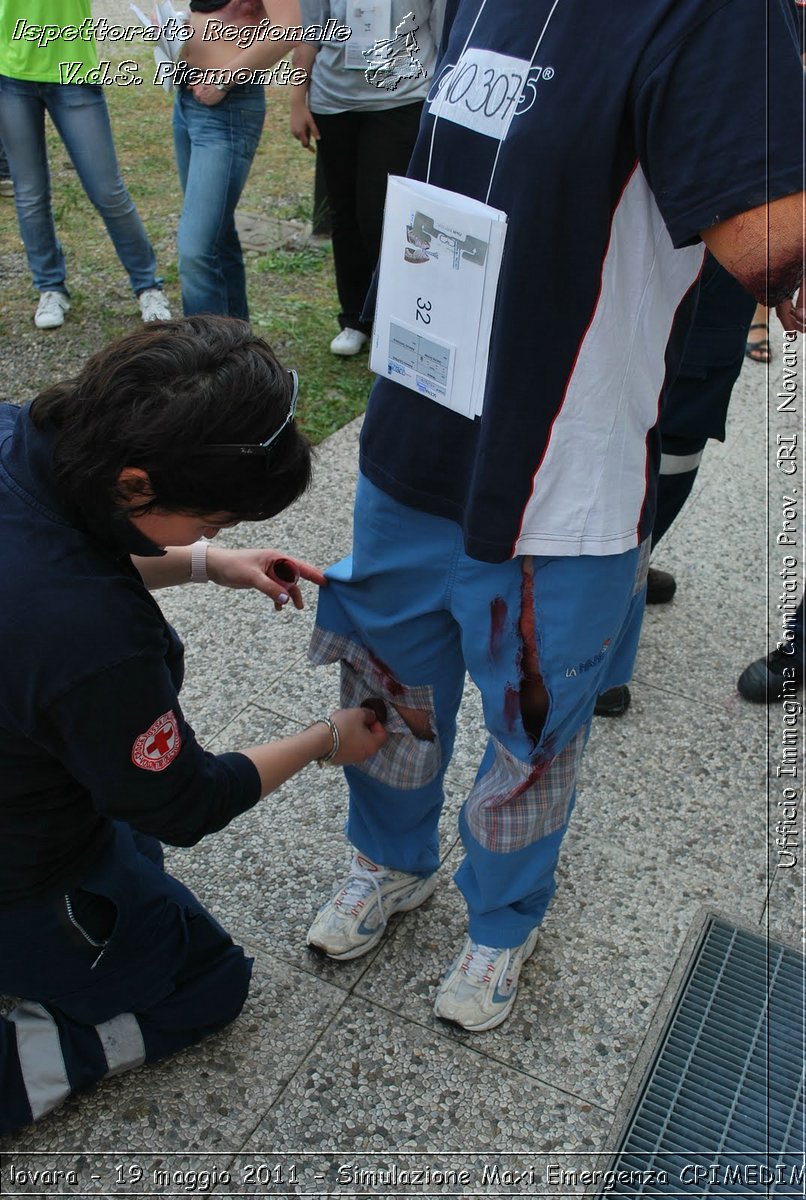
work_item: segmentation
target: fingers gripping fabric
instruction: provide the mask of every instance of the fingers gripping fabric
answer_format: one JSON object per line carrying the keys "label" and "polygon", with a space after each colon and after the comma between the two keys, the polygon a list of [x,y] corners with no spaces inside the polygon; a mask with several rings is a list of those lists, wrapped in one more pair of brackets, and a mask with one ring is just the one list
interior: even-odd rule
{"label": "fingers gripping fabric", "polygon": [[[387,716],[385,727],[388,737],[386,744],[369,760],[356,769],[381,782],[395,788],[409,790],[425,786],[438,775],[443,759],[436,726],[433,692],[429,686],[407,687],[401,684],[387,666],[362,645],[344,636],[316,627],[310,649],[310,659],[317,666],[337,661],[341,662],[341,702],[344,707],[360,706],[369,697],[380,697],[386,702]],[[425,713],[432,736],[428,739],[416,737],[394,706],[414,709]]]}
{"label": "fingers gripping fabric", "polygon": [[481,846],[494,853],[507,853],[522,849],[562,828],[567,822],[587,733],[586,728],[579,731],[567,746],[548,763],[531,764],[517,759],[498,739],[493,739],[495,754],[491,767],[474,785],[466,802],[465,815],[471,834]]}

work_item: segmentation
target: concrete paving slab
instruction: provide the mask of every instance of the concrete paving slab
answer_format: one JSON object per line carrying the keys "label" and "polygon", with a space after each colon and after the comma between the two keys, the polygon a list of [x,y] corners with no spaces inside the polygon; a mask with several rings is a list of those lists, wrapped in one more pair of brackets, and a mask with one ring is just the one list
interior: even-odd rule
{"label": "concrete paving slab", "polygon": [[[739,897],[722,859],[681,863],[678,854],[627,844],[605,815],[602,824],[593,818],[580,829],[572,823],[560,861],[557,890],[533,956],[523,969],[517,1005],[505,1025],[482,1034],[467,1034],[436,1019],[430,1010],[441,976],[463,944],[466,928],[463,900],[447,875],[427,906],[408,915],[406,931],[392,943],[355,985],[355,992],[438,1030],[549,1084],[611,1108],[616,1104],[676,955],[694,916],[705,905],[733,908],[745,921],[759,922],[765,898],[763,861],[746,882]],[[452,871],[459,863],[458,847],[446,865]]]}
{"label": "concrete paving slab", "polygon": [[[541,1153],[557,1160],[563,1151],[570,1153],[576,1166],[592,1165],[591,1152],[598,1150],[610,1118],[598,1108],[579,1099],[539,1084],[526,1074],[490,1060],[473,1047],[450,1040],[363,999],[339,1015],[245,1148],[253,1151],[270,1146],[274,1151],[317,1150],[320,1156],[304,1162],[306,1177],[325,1175],[318,1183],[324,1194],[339,1181],[339,1170],[354,1165],[373,1169],[435,1166],[471,1171],[471,1180],[458,1194],[478,1193],[482,1162],[498,1163],[500,1168],[523,1169],[540,1160],[531,1156]],[[392,1194],[400,1189],[359,1184],[359,1194]],[[525,1190],[499,1187],[492,1194]]]}

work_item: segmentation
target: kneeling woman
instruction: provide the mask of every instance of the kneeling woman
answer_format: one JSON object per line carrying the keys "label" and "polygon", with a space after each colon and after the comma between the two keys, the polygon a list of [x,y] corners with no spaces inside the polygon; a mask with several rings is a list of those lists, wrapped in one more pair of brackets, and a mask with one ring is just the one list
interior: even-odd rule
{"label": "kneeling woman", "polygon": [[[199,541],[238,521],[270,518],[303,493],[310,477],[310,448],[293,423],[297,381],[243,322],[200,317],[149,326],[94,355],[77,379],[51,387],[26,406],[0,405],[0,627],[5,659],[0,691],[0,993],[25,998],[0,1024],[0,1134],[32,1122],[84,1085],[195,1043],[237,1017],[247,994],[251,962],[186,887],[163,871],[161,842],[186,847],[225,825],[315,759],[354,764],[372,755],[386,738],[372,711],[340,710],[292,737],[236,753],[213,755],[200,748],[180,709],[183,649],[148,588],[205,577],[228,587],[256,587],[276,602],[302,603],[297,585],[276,583],[270,573],[277,550],[225,551]],[[296,562],[302,577],[321,583],[316,568]]]}

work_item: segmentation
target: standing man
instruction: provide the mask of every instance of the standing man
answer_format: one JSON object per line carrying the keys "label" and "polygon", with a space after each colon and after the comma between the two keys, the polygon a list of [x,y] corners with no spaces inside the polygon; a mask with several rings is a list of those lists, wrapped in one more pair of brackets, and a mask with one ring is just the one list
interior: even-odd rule
{"label": "standing man", "polygon": [[[435,1012],[470,1030],[486,1030],[505,1020],[554,889],[555,867],[575,797],[575,782],[597,693],[629,679],[640,629],[659,463],[658,413],[681,354],[683,324],[674,317],[692,302],[706,247],[760,300],[771,305],[793,295],[803,277],[802,74],[789,0],[662,0],[652,5],[582,5],[574,0],[457,0],[449,6],[442,64],[430,93],[409,175],[504,210],[508,224],[495,308],[481,415],[472,419],[384,378],[374,384],[362,436],[353,556],[332,569],[321,603],[312,654],[316,662],[342,660],[343,698],[381,694],[388,704],[390,741],[369,765],[346,772],[351,796],[347,834],[356,851],[350,875],[315,919],[307,940],[336,959],[357,957],[379,942],[390,914],[418,906],[434,889],[439,861],[437,825],[466,668],[481,689],[489,741],[459,820],[466,856],[455,877],[468,908],[468,937],[437,992]],[[788,304],[789,327],[803,329],[803,307]]]}

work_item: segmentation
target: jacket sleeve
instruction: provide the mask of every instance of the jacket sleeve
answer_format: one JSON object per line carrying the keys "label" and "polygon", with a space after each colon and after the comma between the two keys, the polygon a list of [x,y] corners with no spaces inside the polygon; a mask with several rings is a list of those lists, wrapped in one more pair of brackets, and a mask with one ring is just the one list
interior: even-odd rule
{"label": "jacket sleeve", "polygon": [[203,750],[183,715],[174,683],[163,656],[155,652],[138,654],[88,678],[52,703],[43,718],[36,739],[61,763],[70,776],[88,792],[97,811],[113,819],[123,819],[139,830],[172,845],[188,846],[224,826],[234,817],[252,807],[260,798],[259,775],[252,761],[238,753],[214,755]]}

